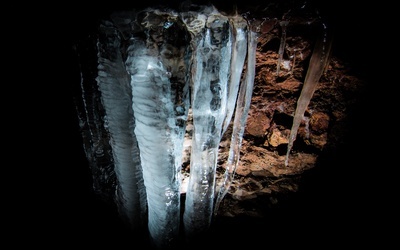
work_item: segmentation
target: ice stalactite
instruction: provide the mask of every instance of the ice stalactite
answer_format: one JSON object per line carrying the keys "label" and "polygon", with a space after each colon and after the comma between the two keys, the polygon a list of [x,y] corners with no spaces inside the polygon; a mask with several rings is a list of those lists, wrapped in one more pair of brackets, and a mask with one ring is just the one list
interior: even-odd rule
{"label": "ice stalactite", "polygon": [[[186,241],[194,243],[207,233],[220,204],[230,187],[239,163],[242,141],[252,97],[256,71],[256,51],[259,36],[273,29],[278,22],[276,18],[248,18],[237,13],[232,15],[224,14],[211,5],[200,6],[187,4],[180,12],[166,8],[148,8],[111,14],[110,19],[101,21],[96,34],[98,40],[96,53],[77,50],[85,56],[81,79],[81,100],[77,106],[86,155],[93,170],[93,179],[97,183],[94,188],[100,192],[103,185],[113,190],[115,201],[123,218],[136,229],[146,222],[151,243],[158,249],[173,248],[183,232]],[[327,61],[331,42],[326,36],[315,47],[296,111],[287,151],[286,164],[302,118]],[[185,195],[181,193],[181,172],[185,132],[190,108],[193,121],[189,180]],[[222,137],[232,124],[231,144],[223,180],[218,191],[216,183],[217,160]],[[282,31],[277,74],[283,57],[286,40],[286,31],[289,21],[283,18],[279,23]],[[181,197],[185,197],[184,211],[181,211]]]}
{"label": "ice stalactite", "polygon": [[201,37],[197,43],[193,58],[196,62],[192,70],[193,76],[192,103],[192,109],[194,130],[193,132],[189,182],[186,196],[183,220],[185,234],[189,241],[207,231],[211,223],[213,213],[215,190],[216,171],[219,145],[221,137],[223,122],[226,115],[226,106],[232,49],[231,32],[229,24],[229,19],[214,9],[207,17],[204,30]]}
{"label": "ice stalactite", "polygon": [[98,77],[96,78],[101,94],[101,99],[105,109],[106,126],[109,132],[114,162],[114,169],[117,178],[116,201],[120,214],[129,225],[136,229],[141,228],[145,221],[146,216],[146,212],[143,208],[146,202],[144,194],[140,190],[144,190],[142,173],[136,137],[133,132],[134,126],[130,80],[130,78],[126,70],[123,58],[120,50],[121,46],[121,39],[115,26],[109,21],[103,21],[99,28],[99,36],[97,45],[98,51]]}
{"label": "ice stalactite", "polygon": [[240,14],[236,14],[233,16],[229,17],[230,24],[232,31],[232,53],[230,75],[228,86],[228,95],[226,111],[226,116],[223,124],[222,135],[226,132],[227,129],[230,124],[235,107],[244,65],[247,53],[247,22]]}
{"label": "ice stalactite", "polygon": [[152,243],[156,247],[161,249],[174,247],[179,236],[180,218],[180,189],[181,179],[180,175],[184,135],[189,106],[189,88],[186,76],[189,55],[187,50],[188,36],[182,24],[173,11],[162,12],[156,9],[149,9],[142,13],[138,13],[135,25],[127,52],[128,56],[126,62],[127,70],[131,76],[132,96],[132,104],[136,126],[134,130],[139,146],[143,172],[144,183],[146,188],[148,208],[148,227]]}
{"label": "ice stalactite", "polygon": [[279,22],[281,29],[281,39],[278,54],[279,58],[278,56],[277,69],[276,74],[279,76],[281,64],[283,59],[284,49],[285,51],[286,40],[286,36],[287,36],[286,32],[289,21],[287,20],[283,20]]}
{"label": "ice stalactite", "polygon": [[102,199],[112,201],[114,198],[114,191],[116,179],[114,172],[114,165],[111,146],[109,142],[109,136],[108,132],[104,130],[104,108],[101,101],[101,93],[98,89],[95,79],[95,72],[97,72],[97,58],[95,48],[95,41],[89,37],[81,41],[75,48],[78,62],[80,69],[80,84],[79,88],[80,98],[75,98],[75,102],[82,136],[84,149],[92,175],[94,192],[98,194]]}
{"label": "ice stalactite", "polygon": [[239,94],[237,99],[230,146],[228,159],[225,170],[223,182],[219,190],[216,200],[214,210],[214,214],[217,214],[221,202],[227,193],[234,177],[235,171],[239,163],[240,157],[240,150],[242,145],[242,141],[248,114],[250,107],[253,90],[255,75],[256,52],[259,33],[259,27],[253,23],[249,25],[250,28],[248,32],[248,49],[247,62],[245,75],[242,83],[240,87]]}
{"label": "ice stalactite", "polygon": [[289,166],[289,159],[292,147],[297,136],[297,132],[300,125],[303,120],[305,112],[315,91],[319,81],[329,61],[328,61],[330,54],[332,39],[331,35],[328,31],[326,25],[322,22],[322,36],[316,41],[310,61],[302,89],[299,98],[298,98],[292,126],[289,137],[285,161],[285,166]]}

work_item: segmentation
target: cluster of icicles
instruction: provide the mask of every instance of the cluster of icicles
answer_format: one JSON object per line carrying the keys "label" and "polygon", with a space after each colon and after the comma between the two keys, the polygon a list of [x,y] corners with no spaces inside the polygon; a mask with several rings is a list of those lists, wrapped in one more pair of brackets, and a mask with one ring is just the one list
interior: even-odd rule
{"label": "cluster of icicles", "polygon": [[[243,134],[250,105],[255,75],[257,41],[264,22],[246,18],[244,14],[224,15],[212,6],[197,6],[191,10],[177,12],[169,9],[149,8],[138,11],[114,12],[108,20],[101,20],[96,38],[96,72],[88,73],[90,69],[81,69],[82,108],[78,110],[86,154],[92,168],[102,173],[93,175],[102,177],[101,182],[105,183],[115,177],[115,199],[122,217],[135,229],[147,228],[153,245],[160,249],[173,247],[179,237],[182,224],[186,240],[191,241],[208,229],[222,199],[228,191],[238,164]],[[296,137],[298,128],[321,75],[327,62],[330,46],[328,41],[322,39],[315,47],[294,116],[293,127],[290,135],[285,165],[287,166],[291,148]],[[183,215],[181,219],[181,176],[182,154],[189,109],[192,113],[194,130],[192,140],[189,181],[186,194]],[[229,124],[233,124],[230,151],[223,182],[216,192],[216,171],[219,143]],[[283,35],[280,47],[284,48],[285,39]],[[82,44],[78,52],[83,54]],[[281,23],[287,25],[287,21]]]}

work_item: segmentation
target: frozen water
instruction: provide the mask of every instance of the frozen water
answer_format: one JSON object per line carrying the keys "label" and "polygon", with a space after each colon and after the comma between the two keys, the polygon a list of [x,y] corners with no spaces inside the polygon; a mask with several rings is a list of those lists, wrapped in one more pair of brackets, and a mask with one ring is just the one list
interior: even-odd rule
{"label": "frozen water", "polygon": [[230,124],[231,120],[236,104],[237,97],[240,83],[242,75],[244,65],[247,53],[247,21],[240,15],[237,14],[228,18],[231,24],[232,34],[232,53],[230,75],[228,86],[226,114],[223,125],[222,134],[224,134]]}
{"label": "frozen water", "polygon": [[223,182],[218,193],[214,210],[215,215],[222,200],[228,191],[234,176],[236,168],[239,162],[241,146],[248,114],[250,107],[254,83],[255,73],[256,52],[258,37],[258,33],[251,29],[250,28],[248,39],[248,49],[247,68],[244,80],[240,88],[239,94],[236,105],[236,109],[233,126],[230,149]]}
{"label": "frozen water", "polygon": [[[278,75],[285,47],[286,26],[290,23],[250,18],[246,15],[221,13],[212,5],[187,6],[181,11],[164,8],[148,8],[130,11],[115,12],[100,22],[96,35],[79,45],[82,56],[81,98],[76,101],[85,150],[95,181],[94,188],[97,192],[111,196],[117,204],[121,217],[134,228],[147,227],[152,244],[159,249],[174,248],[182,230],[189,241],[206,232],[209,228],[220,203],[228,191],[238,164],[243,136],[251,101],[256,71],[256,55],[258,38],[262,30],[271,31],[275,23],[281,25],[282,31],[277,70]],[[323,41],[321,49],[317,48],[311,58],[309,71],[299,100],[288,148],[287,159],[294,140],[300,120],[311,97],[326,62],[330,44]],[[216,192],[216,174],[219,146],[222,136],[232,124],[231,145],[224,180]],[[189,177],[182,182],[181,170],[185,139],[189,108],[193,119]],[[185,193],[185,211],[181,211],[181,192]],[[94,50],[89,53],[84,46]]]}
{"label": "frozen water", "polygon": [[194,74],[192,100],[192,110],[194,130],[193,133],[189,182],[186,197],[184,215],[183,219],[185,232],[188,238],[201,233],[208,229],[211,224],[213,205],[214,207],[215,178],[217,163],[219,143],[220,143],[223,122],[226,115],[226,109],[228,85],[228,81],[230,72],[232,51],[231,32],[229,25],[229,19],[214,10],[207,18],[205,23],[203,35],[199,40],[193,52],[196,63],[193,69]]}
{"label": "frozen water", "polygon": [[185,73],[188,67],[187,54],[187,47],[188,41],[176,39],[176,36],[185,38],[186,34],[181,23],[177,21],[176,14],[169,12],[163,12],[155,9],[146,11],[148,15],[137,21],[136,33],[130,38],[126,63],[126,67],[131,77],[132,108],[136,125],[134,131],[137,138],[142,166],[144,183],[146,189],[148,209],[148,225],[150,236],[154,245],[160,248],[167,248],[172,246],[179,236],[180,216],[180,191],[181,179],[180,175],[182,154],[186,123],[189,105],[188,83]]}
{"label": "frozen water", "polygon": [[289,166],[289,159],[291,150],[296,139],[298,129],[300,125],[304,118],[304,114],[317,87],[319,81],[327,65],[330,54],[332,39],[331,35],[327,31],[326,25],[322,22],[322,37],[319,37],[314,48],[313,53],[310,60],[309,65],[302,89],[300,95],[298,99],[293,121],[292,127],[290,132],[285,161],[285,166]]}
{"label": "frozen water", "polygon": [[99,30],[98,49],[98,77],[96,78],[101,94],[101,99],[105,108],[107,127],[110,134],[110,142],[113,154],[115,172],[117,176],[118,183],[117,194],[117,203],[119,207],[120,213],[134,227],[142,225],[143,214],[146,212],[141,209],[141,204],[145,203],[145,197],[140,197],[139,189],[143,190],[145,189],[137,184],[142,183],[141,168],[136,138],[133,132],[134,124],[132,107],[132,100],[129,82],[129,76],[126,70],[120,50],[120,38],[116,29],[111,22],[103,22],[100,26]]}

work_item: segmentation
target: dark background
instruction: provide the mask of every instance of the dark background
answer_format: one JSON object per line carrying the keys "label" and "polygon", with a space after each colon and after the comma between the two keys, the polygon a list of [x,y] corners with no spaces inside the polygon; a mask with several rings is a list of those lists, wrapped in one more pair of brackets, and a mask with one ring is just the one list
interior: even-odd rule
{"label": "dark background", "polygon": [[[379,239],[371,225],[383,223],[376,212],[378,206],[376,199],[379,195],[374,180],[375,175],[370,167],[376,157],[377,149],[371,147],[371,134],[375,127],[370,112],[376,108],[370,100],[373,92],[370,85],[375,82],[376,76],[379,66],[375,61],[377,55],[371,53],[380,44],[369,35],[376,25],[374,6],[366,3],[360,4],[355,1],[329,1],[313,1],[332,26],[334,31],[333,54],[347,62],[355,74],[367,82],[367,88],[352,114],[349,133],[346,137],[347,144],[336,152],[321,158],[321,166],[305,174],[303,182],[299,192],[285,200],[279,208],[271,209],[270,216],[260,219],[242,217],[228,219],[218,218],[213,225],[209,237],[203,241],[205,245],[226,247],[241,246],[253,247],[260,246],[266,248],[274,246],[281,247],[290,246],[327,248],[346,244],[363,245],[375,244]],[[115,249],[127,249],[135,241],[147,245],[147,239],[142,235],[133,237],[119,220],[113,206],[100,200],[91,190],[91,174],[84,154],[75,109],[71,98],[71,133],[65,140],[68,146],[62,157],[69,163],[56,175],[62,175],[62,188],[65,192],[58,204],[48,208],[48,214],[56,221],[54,229],[60,233],[62,243],[97,247],[111,246]],[[114,2],[105,4],[68,6],[68,10],[62,18],[66,22],[63,34],[66,42],[66,61],[71,62],[66,65],[67,81],[75,84],[77,73],[70,48],[76,40],[90,32],[97,20],[114,9],[123,9],[134,5]],[[257,5],[257,1],[237,1],[238,5]],[[151,5],[162,1],[147,1],[136,6]],[[180,1],[170,1],[173,6]],[[62,219],[57,211],[63,211]],[[227,3],[215,1],[217,5]],[[134,247],[130,249],[147,249]]]}

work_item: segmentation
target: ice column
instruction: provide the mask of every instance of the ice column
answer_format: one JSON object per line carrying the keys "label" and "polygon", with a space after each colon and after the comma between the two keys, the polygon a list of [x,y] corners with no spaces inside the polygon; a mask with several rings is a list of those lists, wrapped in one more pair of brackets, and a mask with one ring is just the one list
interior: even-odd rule
{"label": "ice column", "polygon": [[154,9],[148,9],[137,17],[130,41],[126,63],[127,70],[131,76],[132,96],[132,104],[136,126],[134,130],[138,141],[143,171],[144,183],[147,191],[148,213],[148,227],[151,240],[155,247],[162,249],[173,247],[179,235],[180,217],[180,175],[184,135],[189,106],[188,84],[185,74],[188,65],[187,44],[188,44],[186,31],[172,11],[164,12]]}
{"label": "ice column", "polygon": [[192,70],[193,78],[192,101],[193,122],[194,128],[192,142],[190,173],[189,183],[186,195],[185,208],[183,219],[185,233],[189,241],[195,236],[201,236],[210,226],[213,213],[213,209],[215,192],[215,174],[217,163],[219,145],[221,138],[221,133],[224,119],[226,115],[227,89],[229,76],[231,55],[232,55],[231,35],[228,18],[220,14],[215,10],[208,14],[204,31],[199,39],[195,41],[196,47],[193,58],[194,62]]}
{"label": "ice column", "polygon": [[114,162],[114,168],[118,182],[116,197],[116,202],[122,217],[135,229],[142,225],[146,211],[143,211],[141,204],[146,202],[145,197],[140,197],[139,190],[143,190],[141,168],[136,138],[133,132],[134,124],[132,108],[132,102],[130,82],[130,77],[125,69],[125,65],[120,50],[120,38],[117,30],[111,22],[107,21],[103,21],[99,28],[98,51],[98,77],[96,78],[101,94],[101,99],[106,111],[105,121],[109,132]]}

